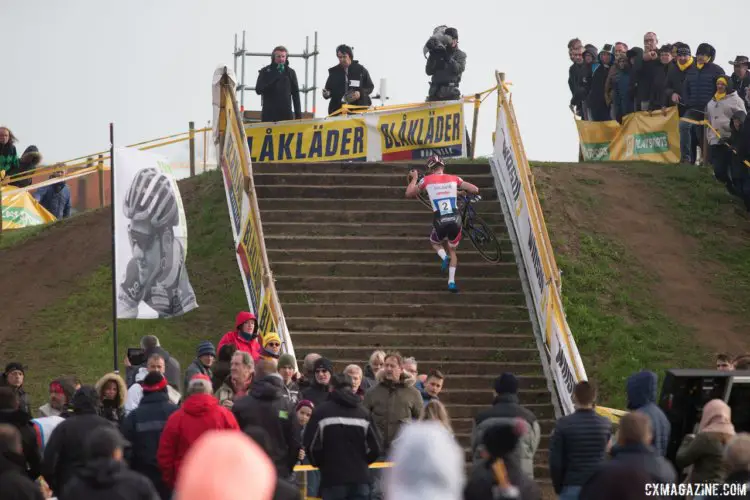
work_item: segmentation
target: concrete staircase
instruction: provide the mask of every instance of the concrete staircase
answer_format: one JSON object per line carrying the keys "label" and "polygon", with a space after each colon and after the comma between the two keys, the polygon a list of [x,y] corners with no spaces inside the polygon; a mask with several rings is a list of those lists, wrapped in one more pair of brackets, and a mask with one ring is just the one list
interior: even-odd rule
{"label": "concrete staircase", "polygon": [[537,455],[536,477],[546,477],[548,437],[554,423],[554,412],[533,334],[518,273],[489,167],[485,164],[449,164],[449,172],[460,175],[479,186],[483,199],[476,208],[503,241],[503,263],[493,265],[483,260],[466,237],[459,248],[459,265],[456,278],[460,294],[447,292],[447,277],[440,272],[440,261],[428,244],[432,215],[419,201],[403,198],[408,165],[351,163],[347,164],[254,164],[255,179],[269,259],[298,358],[315,351],[331,359],[339,370],[352,362],[364,367],[373,349],[395,350],[417,359],[420,374],[437,367],[447,376],[441,398],[447,406],[458,439],[468,451],[473,416],[493,401],[493,379],[504,370],[515,373],[521,381],[520,399],[540,420],[543,436]]}

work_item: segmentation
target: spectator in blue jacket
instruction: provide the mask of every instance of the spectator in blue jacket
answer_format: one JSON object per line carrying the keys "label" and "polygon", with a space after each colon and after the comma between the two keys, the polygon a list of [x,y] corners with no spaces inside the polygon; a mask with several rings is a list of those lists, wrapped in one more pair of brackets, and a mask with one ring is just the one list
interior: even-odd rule
{"label": "spectator in blue jacket", "polygon": [[[48,186],[41,187],[36,191],[35,196],[36,200],[55,217],[59,220],[69,217],[71,214],[71,195],[70,190],[65,181],[61,181]],[[58,169],[49,177],[52,179],[63,176],[64,172],[62,169]]]}
{"label": "spectator in blue jacket", "polygon": [[657,389],[657,375],[653,372],[645,370],[629,376],[626,383],[627,399],[627,410],[636,411],[647,414],[651,422],[652,436],[652,445],[660,456],[665,456],[671,429],[670,423],[663,411],[656,405]]}
{"label": "spectator in blue jacket", "polygon": [[550,440],[549,468],[554,489],[561,500],[577,500],[582,487],[602,464],[606,457],[608,444],[611,436],[611,422],[606,418],[598,415],[595,410],[596,391],[593,385],[586,381],[582,381],[575,386],[573,396],[576,407],[575,412],[562,418],[557,421]]}
{"label": "spectator in blue jacket", "polygon": [[[685,116],[691,119],[701,121],[705,118],[706,107],[713,97],[716,91],[715,82],[718,77],[725,74],[724,70],[713,62],[716,54],[714,47],[707,43],[701,43],[696,51],[697,61],[693,67],[689,69],[685,79],[685,84],[683,100],[687,110]],[[699,146],[703,147],[704,129],[703,125],[690,125]]]}

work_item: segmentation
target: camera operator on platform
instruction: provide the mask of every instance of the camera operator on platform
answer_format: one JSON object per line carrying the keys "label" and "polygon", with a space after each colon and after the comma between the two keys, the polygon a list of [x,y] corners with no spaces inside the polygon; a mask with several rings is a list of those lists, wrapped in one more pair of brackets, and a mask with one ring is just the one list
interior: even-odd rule
{"label": "camera operator on platform", "polygon": [[461,96],[459,88],[462,74],[466,66],[466,54],[458,48],[458,33],[456,28],[446,28],[442,33],[436,32],[428,41],[425,48],[429,53],[426,65],[426,74],[432,76],[427,101],[459,100]]}
{"label": "camera operator on platform", "polygon": [[324,99],[330,99],[328,113],[332,114],[341,108],[343,104],[362,106],[370,106],[372,102],[370,96],[374,89],[374,85],[367,69],[356,60],[353,60],[353,51],[351,47],[342,44],[335,49],[340,64],[329,69],[329,75],[324,88],[322,92]]}

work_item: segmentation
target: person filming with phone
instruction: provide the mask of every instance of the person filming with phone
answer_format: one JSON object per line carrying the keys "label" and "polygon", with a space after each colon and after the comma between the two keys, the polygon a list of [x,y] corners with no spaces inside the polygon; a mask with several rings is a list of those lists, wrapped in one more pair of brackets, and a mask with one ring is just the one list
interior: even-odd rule
{"label": "person filming with phone", "polygon": [[322,93],[324,99],[330,99],[328,110],[329,115],[337,111],[345,104],[357,106],[370,106],[372,102],[370,96],[374,89],[374,85],[367,69],[357,61],[353,59],[353,48],[343,44],[336,47],[336,54],[340,64],[329,69],[329,75]]}

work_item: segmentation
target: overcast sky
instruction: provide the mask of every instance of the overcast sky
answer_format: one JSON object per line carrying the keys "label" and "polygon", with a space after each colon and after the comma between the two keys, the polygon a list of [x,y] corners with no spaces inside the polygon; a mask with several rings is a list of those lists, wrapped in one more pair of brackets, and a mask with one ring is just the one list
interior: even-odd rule
{"label": "overcast sky", "polygon": [[[422,47],[436,25],[447,24],[459,29],[460,47],[469,55],[461,89],[466,94],[485,90],[494,84],[493,70],[505,71],[514,85],[514,101],[528,155],[532,160],[576,161],[577,137],[569,106],[567,41],[575,36],[599,46],[621,40],[639,46],[645,31],[656,31],[661,42],[686,41],[694,51],[700,42],[709,41],[717,48],[717,61],[730,71],[727,62],[739,54],[750,55],[750,41],[744,28],[733,27],[733,23],[750,17],[750,0],[710,7],[704,1],[686,0],[664,7],[651,0],[632,0],[606,13],[601,2],[567,2],[556,0],[539,0],[535,2],[382,0],[368,3],[314,3],[297,0],[280,2],[201,0],[1,0],[3,58],[0,85],[0,124],[9,126],[19,138],[19,153],[27,144],[36,144],[49,161],[66,160],[108,147],[108,122],[116,122],[117,144],[127,144],[183,131],[191,119],[200,127],[211,119],[211,76],[220,63],[232,67],[233,34],[246,30],[248,51],[267,52],[280,43],[296,54],[302,51],[306,36],[319,32],[318,83],[324,83],[328,67],[336,65],[335,47],[342,42],[353,46],[355,58],[367,67],[376,83],[387,77],[390,103],[424,101],[428,85]],[[495,100],[486,100],[480,116],[477,154],[490,154]],[[246,79],[252,85],[267,59],[247,58]],[[259,108],[259,96],[246,95],[245,109]],[[304,62],[293,58],[292,63],[303,81]],[[318,116],[328,109],[318,97]]]}

